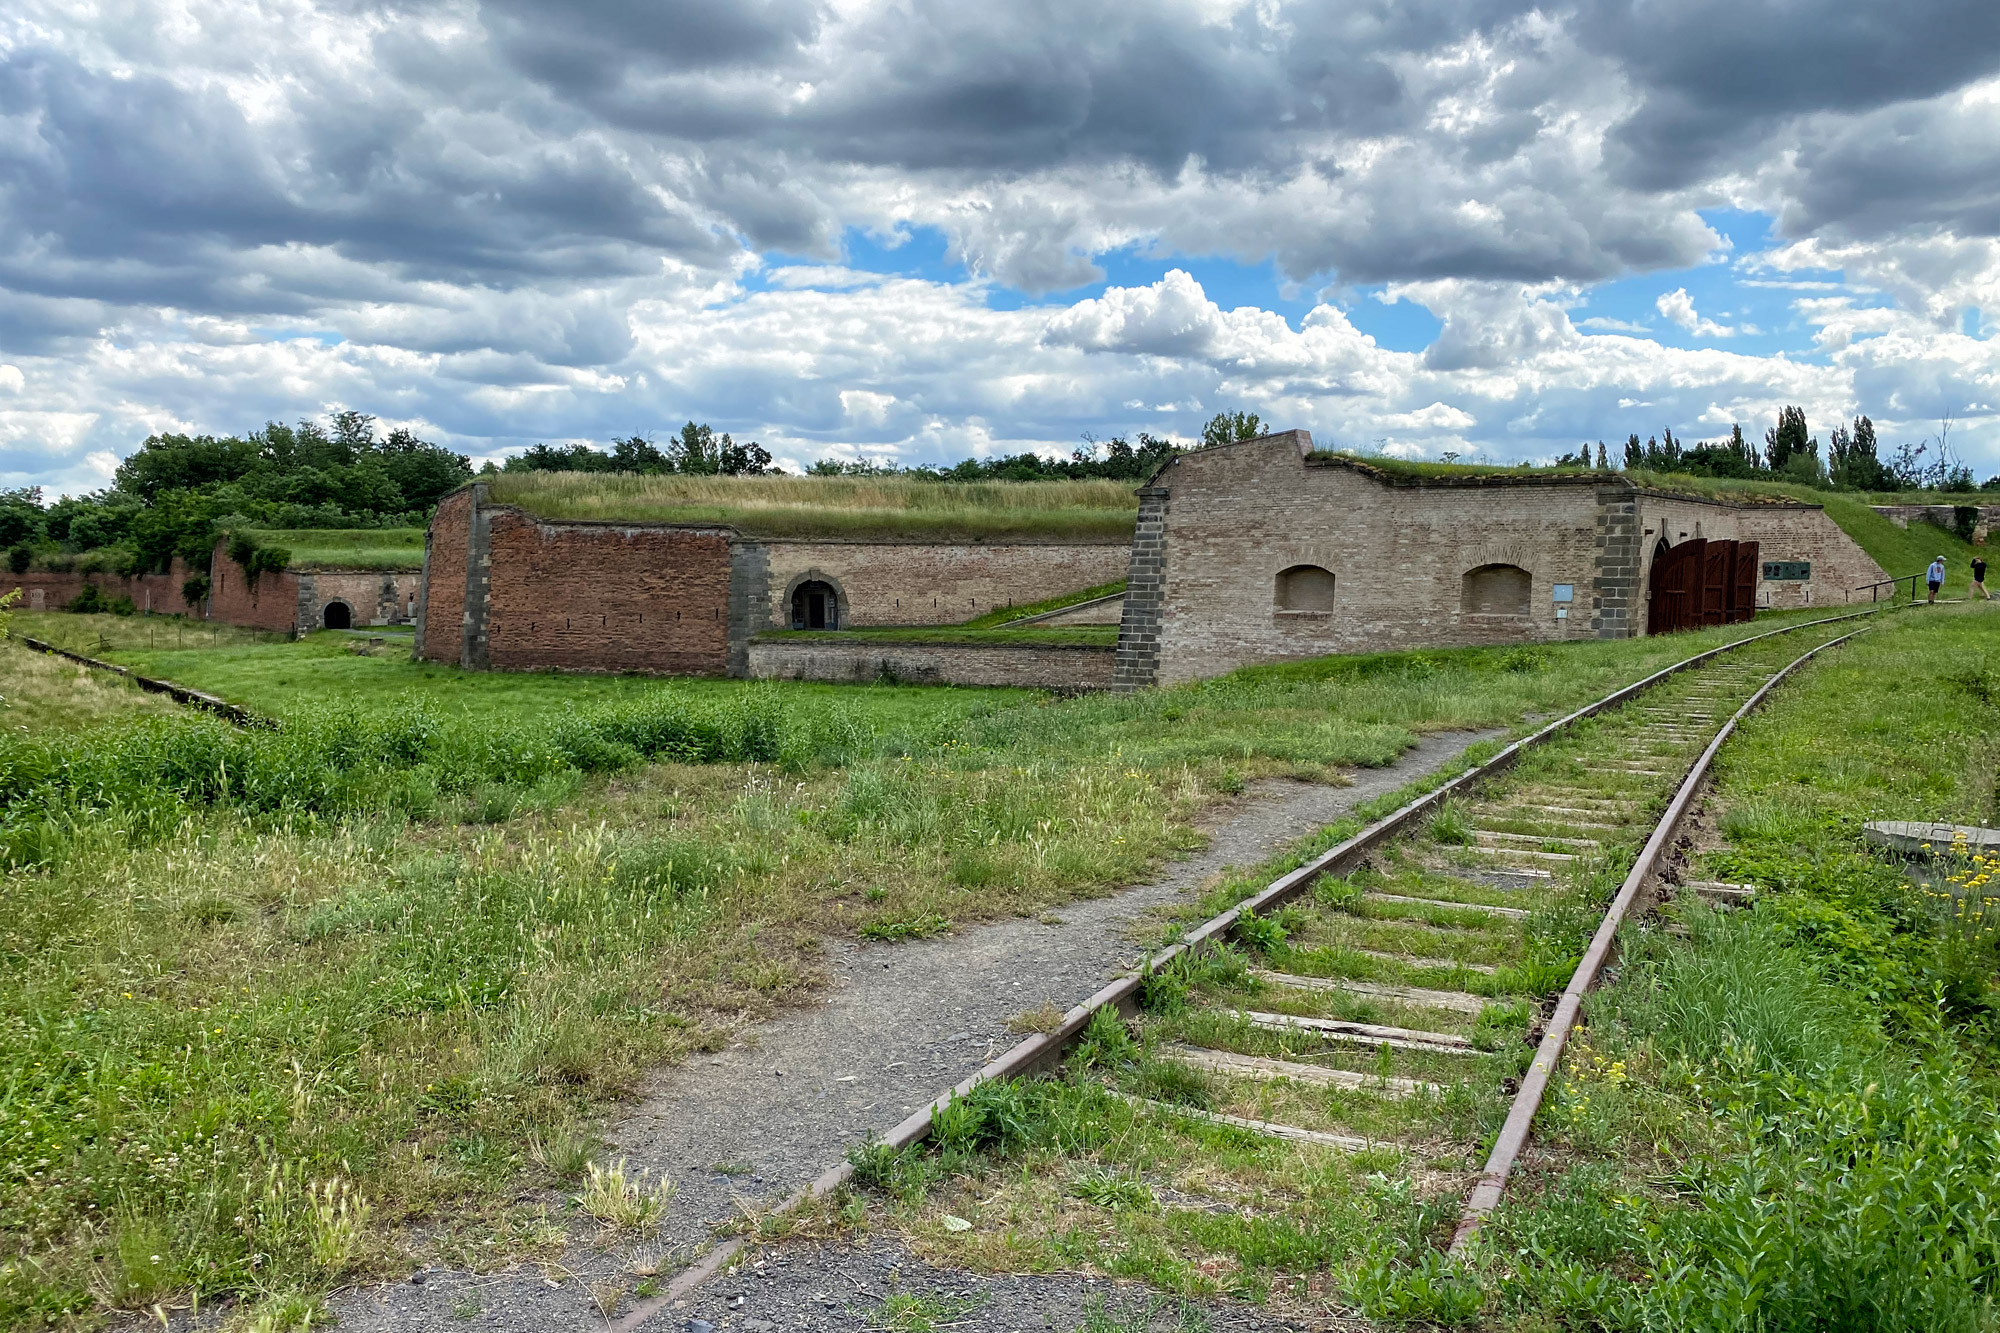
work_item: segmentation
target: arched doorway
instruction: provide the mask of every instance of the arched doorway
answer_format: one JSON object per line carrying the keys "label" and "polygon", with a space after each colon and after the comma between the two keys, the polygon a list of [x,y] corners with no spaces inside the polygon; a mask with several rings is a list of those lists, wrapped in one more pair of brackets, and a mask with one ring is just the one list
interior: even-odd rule
{"label": "arched doorway", "polygon": [[1464,574],[1462,582],[1462,612],[1485,615],[1525,616],[1529,614],[1532,579],[1528,571],[1516,566],[1505,564],[1489,564],[1474,569]]}
{"label": "arched doorway", "polygon": [[800,584],[792,594],[791,621],[792,629],[839,629],[839,601],[837,591],[828,583],[817,580],[810,580]]}
{"label": "arched doorway", "polygon": [[323,624],[326,629],[349,629],[352,625],[352,615],[350,607],[344,602],[335,600],[327,603],[323,610]]}

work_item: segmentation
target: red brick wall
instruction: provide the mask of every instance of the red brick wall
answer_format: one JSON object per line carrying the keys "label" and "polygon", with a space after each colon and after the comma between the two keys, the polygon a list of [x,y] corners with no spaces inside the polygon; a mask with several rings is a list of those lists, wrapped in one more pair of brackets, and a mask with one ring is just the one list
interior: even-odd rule
{"label": "red brick wall", "polygon": [[98,574],[35,572],[17,575],[0,571],[0,595],[19,587],[23,593],[19,609],[62,610],[81,593],[86,583],[95,583],[106,598],[122,596],[131,598],[137,611],[159,614],[191,614],[180,589],[189,575],[184,563],[176,557],[168,574],[145,574],[129,578],[113,573]]}
{"label": "red brick wall", "polygon": [[[723,674],[727,668],[730,578],[730,538],[727,531],[543,522],[508,507],[490,507],[490,585],[487,625],[489,663],[495,669],[549,668],[670,674]],[[445,599],[434,537],[430,615],[434,619]]]}
{"label": "red brick wall", "polygon": [[290,571],[266,572],[260,576],[253,591],[241,566],[226,557],[226,539],[219,539],[211,563],[211,590],[208,611],[209,618],[236,625],[279,631],[291,631],[296,625],[299,601],[298,576]]}
{"label": "red brick wall", "polygon": [[473,491],[466,487],[443,499],[429,527],[427,572],[423,601],[422,643],[418,655],[430,660],[456,663],[460,660],[463,640],[463,622],[467,548]]}

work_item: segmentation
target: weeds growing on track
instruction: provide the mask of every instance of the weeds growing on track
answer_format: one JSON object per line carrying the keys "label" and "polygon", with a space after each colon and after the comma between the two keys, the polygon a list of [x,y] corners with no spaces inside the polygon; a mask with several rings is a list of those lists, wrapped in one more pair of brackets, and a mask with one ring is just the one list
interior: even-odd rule
{"label": "weeds growing on track", "polygon": [[[505,1204],[527,1182],[576,1190],[591,1158],[593,1117],[646,1067],[711,1047],[819,981],[817,937],[827,932],[910,935],[1062,902],[1140,879],[1160,858],[1192,844],[1191,817],[1260,772],[1327,776],[1343,765],[1385,763],[1432,727],[1506,724],[1572,704],[1722,637],[1722,631],[1665,640],[1411,655],[1281,668],[1139,697],[1057,700],[1000,692],[471,676],[437,670],[428,707],[405,701],[414,669],[308,643],[183,653],[178,660],[290,676],[280,732],[242,733],[179,715],[84,732],[15,734],[0,749],[21,864],[0,877],[0,1325],[91,1325],[108,1310],[230,1291],[304,1309],[335,1282],[407,1264],[407,1224],[446,1215],[421,1244],[443,1260],[530,1253],[561,1233]],[[1303,1187],[1333,1199],[1328,1222],[1303,1240],[1273,1223],[1245,1223],[1243,1245],[1340,1245],[1342,1218],[1408,1210],[1345,1165],[1326,1165]],[[1175,1153],[1268,1153],[1221,1130],[1186,1128]],[[328,663],[375,683],[311,710],[291,701],[342,693],[317,674]],[[486,701],[475,709],[437,706],[455,690]],[[565,711],[564,693],[598,702]]]}
{"label": "weeds growing on track", "polygon": [[1718,793],[1721,840],[1703,850],[1696,873],[1760,886],[1756,908],[1723,915],[1687,907],[1688,942],[1644,931],[1629,939],[1623,980],[1594,1000],[1588,1039],[1575,1045],[1541,1123],[1548,1151],[1491,1229],[1489,1285],[1507,1327],[1572,1328],[1977,1330],[1991,1327],[2000,1280],[2000,1215],[1990,1188],[2000,1173],[2000,1035],[1994,979],[2000,951],[1985,924],[1991,882],[1977,863],[1947,864],[1922,884],[1866,849],[1858,830],[1863,819],[1908,818],[1994,824],[2000,731],[1989,688],[1996,621],[1983,606],[1905,617],[1816,664],[1725,749]]}

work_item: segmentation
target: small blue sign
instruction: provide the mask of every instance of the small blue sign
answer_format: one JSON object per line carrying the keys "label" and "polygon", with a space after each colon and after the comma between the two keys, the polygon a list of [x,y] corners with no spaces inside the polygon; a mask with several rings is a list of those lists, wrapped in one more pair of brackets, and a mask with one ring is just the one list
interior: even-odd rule
{"label": "small blue sign", "polygon": [[1573,601],[1573,584],[1554,584],[1552,590],[1552,600],[1556,603],[1569,603]]}

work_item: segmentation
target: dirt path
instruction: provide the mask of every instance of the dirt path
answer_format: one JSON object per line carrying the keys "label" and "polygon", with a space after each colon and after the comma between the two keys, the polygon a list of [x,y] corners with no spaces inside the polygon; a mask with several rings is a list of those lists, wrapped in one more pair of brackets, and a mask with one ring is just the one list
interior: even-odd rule
{"label": "dirt path", "polygon": [[[786,1015],[730,1049],[660,1072],[629,1117],[609,1131],[610,1155],[673,1180],[678,1188],[658,1239],[636,1253],[574,1246],[563,1267],[578,1280],[554,1282],[535,1266],[479,1278],[453,1271],[418,1275],[422,1281],[349,1294],[335,1305],[348,1330],[501,1328],[521,1332],[603,1326],[587,1283],[620,1279],[629,1292],[634,1262],[668,1272],[709,1241],[713,1225],[740,1215],[738,1202],[774,1203],[843,1158],[849,1146],[891,1126],[1019,1040],[1008,1020],[1046,1001],[1067,1010],[1144,953],[1136,929],[1228,867],[1252,864],[1373,798],[1443,765],[1489,733],[1447,733],[1427,737],[1388,768],[1356,771],[1344,788],[1275,780],[1258,784],[1211,827],[1209,846],[1148,884],[1062,909],[1060,924],[1018,919],[974,927],[944,939],[892,945],[833,944],[829,961],[836,980],[823,1006]],[[677,1330],[688,1316],[668,1310],[648,1326]]]}

